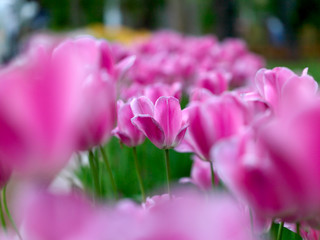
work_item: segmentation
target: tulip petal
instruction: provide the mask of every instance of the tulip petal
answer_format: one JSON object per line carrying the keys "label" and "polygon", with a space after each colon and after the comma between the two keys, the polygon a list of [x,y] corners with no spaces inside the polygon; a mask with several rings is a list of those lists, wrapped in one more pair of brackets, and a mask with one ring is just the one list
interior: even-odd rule
{"label": "tulip petal", "polygon": [[153,104],[151,101],[151,100],[144,96],[141,96],[141,97],[133,99],[130,105],[131,105],[131,108],[134,115],[142,114],[146,114],[152,116],[153,116],[154,108]]}
{"label": "tulip petal", "polygon": [[135,145],[132,142],[130,137],[128,136],[123,132],[119,131],[119,129],[117,128],[113,130],[112,133],[115,137],[116,137],[123,143],[127,146],[132,147]]}
{"label": "tulip petal", "polygon": [[143,132],[146,137],[148,137],[151,142],[157,147],[161,149],[166,145],[164,143],[165,137],[164,133],[160,125],[156,121],[153,117],[146,115],[139,115],[131,119],[133,125],[134,125],[142,132]]}
{"label": "tulip petal", "polygon": [[174,147],[179,145],[184,137],[186,133],[186,131],[189,125],[186,125],[182,127],[178,133],[174,141],[173,146]]}
{"label": "tulip petal", "polygon": [[182,121],[182,114],[180,106],[179,100],[173,97],[165,97],[163,96],[158,99],[155,104],[154,118],[159,124],[162,128],[164,132],[166,140],[165,141],[166,146],[168,146],[172,147],[173,144],[176,137],[180,130]]}

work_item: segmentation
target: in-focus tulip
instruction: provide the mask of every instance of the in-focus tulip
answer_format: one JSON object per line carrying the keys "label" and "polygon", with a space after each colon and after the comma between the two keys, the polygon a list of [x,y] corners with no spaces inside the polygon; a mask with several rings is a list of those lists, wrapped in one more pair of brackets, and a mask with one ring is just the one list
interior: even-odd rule
{"label": "in-focus tulip", "polygon": [[130,147],[134,147],[138,145],[142,144],[145,139],[145,137],[143,133],[132,124],[131,120],[134,116],[131,107],[130,102],[125,103],[121,100],[120,99],[117,103],[118,107],[118,120],[117,127],[112,131],[115,136],[124,144]]}
{"label": "in-focus tulip", "polygon": [[188,124],[183,118],[183,114],[181,110],[179,100],[173,97],[167,97],[163,96],[156,101],[155,105],[146,97],[141,97],[134,99],[131,103],[131,108],[133,112],[135,117],[133,117],[131,121],[138,129],[144,133],[155,146],[161,149],[166,149],[173,148],[179,144],[183,138],[185,134]]}

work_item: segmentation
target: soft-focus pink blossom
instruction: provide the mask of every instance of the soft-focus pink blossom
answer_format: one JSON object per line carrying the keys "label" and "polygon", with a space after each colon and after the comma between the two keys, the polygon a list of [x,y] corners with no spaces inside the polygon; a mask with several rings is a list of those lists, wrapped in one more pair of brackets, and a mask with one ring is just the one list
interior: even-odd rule
{"label": "soft-focus pink blossom", "polygon": [[[193,156],[193,164],[191,170],[191,174],[190,178],[184,178],[180,179],[181,184],[182,183],[189,183],[189,182],[204,190],[208,190],[212,188],[212,177],[210,163],[207,161],[202,160],[198,157],[197,156]],[[215,183],[219,180],[217,176],[215,176]]]}
{"label": "soft-focus pink blossom", "polygon": [[302,106],[311,98],[314,96],[319,86],[311,76],[307,74],[307,67],[303,72],[301,76],[297,75],[289,69],[284,67],[277,67],[271,70],[262,69],[257,72],[255,80],[256,87],[259,93],[263,99],[269,104],[276,114],[286,113],[288,108],[290,109],[292,105],[295,105],[295,108]]}
{"label": "soft-focus pink blossom", "polygon": [[193,102],[196,101],[200,102],[204,102],[212,97],[213,95],[210,91],[204,88],[194,88],[191,92],[189,96],[189,102]]}
{"label": "soft-focus pink blossom", "polygon": [[116,115],[116,97],[114,79],[115,70],[110,50],[108,44],[104,41],[100,41],[87,37],[84,37],[73,40],[68,40],[59,45],[55,52],[56,57],[65,63],[65,69],[72,65],[78,68],[78,74],[70,77],[79,78],[81,89],[82,98],[79,104],[80,117],[77,122],[78,132],[78,146],[79,150],[85,150],[97,145],[105,143],[108,139],[114,126]]}
{"label": "soft-focus pink blossom", "polygon": [[142,204],[142,207],[147,210],[149,211],[153,208],[157,208],[157,207],[162,205],[163,204],[167,204],[167,202],[172,200],[173,198],[168,195],[170,194],[165,194],[161,195],[156,195],[151,197],[147,197],[146,202]]}
{"label": "soft-focus pink blossom", "polygon": [[320,167],[319,163],[320,155],[317,144],[320,141],[319,136],[320,130],[318,122],[320,121],[320,104],[317,102],[310,106],[306,106],[306,109],[298,112],[293,116],[288,117],[276,120],[265,127],[261,126],[256,136],[253,134],[249,134],[219,143],[213,151],[214,152],[212,157],[215,161],[215,167],[220,176],[227,186],[248,202],[259,215],[272,218],[280,218],[289,221],[304,221],[313,222],[315,226],[320,212],[318,201],[320,201],[320,193],[317,183],[320,182],[319,175]]}
{"label": "soft-focus pink blossom", "polygon": [[143,133],[132,124],[131,120],[134,116],[130,105],[130,102],[126,103],[125,103],[121,100],[120,99],[117,103],[118,107],[117,111],[118,117],[117,127],[112,131],[115,136],[120,139],[121,142],[130,147],[134,147],[138,145],[142,144],[145,139],[145,137]]}
{"label": "soft-focus pink blossom", "polygon": [[156,83],[151,85],[146,86],[143,91],[143,95],[150,99],[154,104],[157,100],[159,98],[163,96],[172,96],[178,99],[182,98],[181,97],[181,83],[175,82],[177,83],[172,84],[172,85],[160,83]]}
{"label": "soft-focus pink blossom", "polygon": [[210,91],[212,94],[219,95],[228,89],[228,84],[231,79],[231,75],[226,72],[218,71],[202,71],[204,72],[200,72],[196,78],[195,86],[200,88],[204,88]]}
{"label": "soft-focus pink blossom", "polygon": [[186,108],[186,111],[189,117],[189,124],[190,124],[185,137],[180,146],[176,148],[177,151],[186,152],[193,152],[198,155],[201,159],[210,161],[210,150],[215,143],[222,139],[227,138],[235,134],[239,133],[248,122],[248,112],[244,105],[233,95],[224,95],[220,97],[212,97],[204,102],[193,102],[190,107]]}
{"label": "soft-focus pink blossom", "polygon": [[183,116],[180,106],[179,100],[173,97],[167,97],[163,96],[156,101],[155,105],[146,97],[141,97],[134,99],[131,103],[131,107],[135,117],[131,119],[133,124],[144,133],[155,146],[161,149],[165,149],[172,148],[178,145],[184,137],[188,124],[187,122],[183,121]]}
{"label": "soft-focus pink blossom", "polygon": [[190,240],[203,239],[205,240],[214,239],[220,240],[225,239],[244,239],[254,239],[250,231],[250,220],[249,216],[243,213],[240,209],[239,205],[233,200],[227,196],[221,195],[214,195],[206,199],[202,196],[198,196],[193,194],[187,194],[171,201],[158,205],[156,210],[150,211],[147,220],[144,224],[145,228],[142,235],[139,239],[147,240],[151,239],[164,240]]}
{"label": "soft-focus pink blossom", "polygon": [[1,70],[0,76],[0,162],[4,169],[11,169],[29,175],[36,175],[44,180],[50,178],[65,165],[75,148],[74,139],[74,126],[78,117],[76,110],[81,96],[78,91],[80,83],[77,78],[63,78],[62,75],[77,75],[78,68],[70,65],[68,69],[61,68],[62,63],[56,56],[54,51],[40,45],[29,50],[26,54],[21,56],[6,67]]}
{"label": "soft-focus pink blossom", "polygon": [[91,224],[94,224],[95,218],[95,213],[89,202],[81,196],[73,195],[56,195],[43,190],[36,189],[24,188],[16,197],[16,202],[14,207],[16,220],[20,227],[23,239],[30,240],[40,240],[44,239],[51,240],[62,240],[73,239],[74,236],[83,234],[90,229]]}

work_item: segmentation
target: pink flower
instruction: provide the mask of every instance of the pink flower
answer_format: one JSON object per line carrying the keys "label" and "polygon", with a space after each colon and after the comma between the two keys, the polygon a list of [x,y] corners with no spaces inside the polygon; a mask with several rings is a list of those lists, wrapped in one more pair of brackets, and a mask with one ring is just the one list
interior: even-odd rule
{"label": "pink flower", "polygon": [[[98,219],[96,211],[86,199],[79,195],[71,194],[67,195],[63,194],[56,194],[50,193],[42,189],[32,188],[24,186],[20,192],[15,196],[16,198],[14,206],[15,214],[15,218],[18,224],[23,230],[21,232],[23,239],[30,240],[46,239],[50,240],[63,239],[80,239],[76,237],[85,235],[88,236],[88,231],[93,236],[94,232],[91,230],[95,224],[98,225]],[[101,235],[100,238],[92,238],[97,239],[101,239]]]}
{"label": "pink flower", "polygon": [[319,123],[320,119],[320,106],[318,101],[302,111],[298,111],[292,116],[276,120],[265,127],[260,127],[257,136],[251,134],[247,134],[241,137],[219,143],[214,152],[212,157],[216,162],[215,168],[224,182],[235,192],[247,201],[259,215],[271,218],[280,218],[290,222],[301,221],[305,221],[317,223],[319,218],[320,212],[319,204],[320,198],[320,193],[318,184],[320,180],[319,172],[320,168],[319,160],[320,154],[318,145],[320,133]]}
{"label": "pink flower", "polygon": [[79,150],[85,150],[97,145],[104,144],[109,138],[115,123],[116,115],[116,96],[114,78],[116,71],[113,64],[113,60],[108,45],[105,41],[98,41],[92,38],[85,37],[72,40],[68,40],[62,43],[55,51],[55,55],[65,63],[65,69],[73,65],[80,69],[77,75],[69,77],[78,78],[81,88],[82,99],[79,103],[79,112],[80,116],[77,122],[78,134],[78,146]]}
{"label": "pink flower", "polygon": [[115,136],[120,139],[121,142],[130,147],[133,147],[142,144],[145,139],[145,137],[143,133],[132,124],[131,120],[134,116],[130,105],[130,102],[126,103],[124,103],[124,102],[120,100],[117,102],[118,106],[118,120],[117,127],[112,131]]}
{"label": "pink flower", "polygon": [[265,61],[262,57],[252,53],[247,52],[246,54],[236,59],[236,61],[232,65],[230,70],[232,73],[233,77],[231,83],[232,87],[235,87],[243,85],[252,85],[253,82],[256,74],[258,70],[265,66]]}
{"label": "pink flower", "polygon": [[271,70],[263,69],[259,70],[256,75],[255,81],[257,90],[263,99],[269,104],[276,114],[280,114],[282,112],[292,108],[290,107],[294,104],[296,108],[303,105],[306,101],[314,96],[318,89],[318,85],[316,81],[311,76],[307,74],[308,69],[306,68],[303,72],[301,76],[298,76],[293,72],[289,69],[284,67],[278,67]]}
{"label": "pink flower", "polygon": [[144,88],[143,95],[150,99],[154,104],[160,96],[172,96],[178,99],[182,98],[181,97],[181,83],[176,82],[176,83],[169,85],[170,84],[157,83],[150,85],[149,85]]}
{"label": "pink flower", "polygon": [[181,110],[179,101],[173,97],[166,97],[162,96],[156,101],[155,105],[146,97],[141,97],[134,99],[131,103],[131,107],[135,117],[131,120],[134,125],[148,137],[151,142],[158,148],[163,149],[173,148],[179,144],[183,138],[187,129],[188,125],[186,121],[183,121],[182,111]]}
{"label": "pink flower", "polygon": [[228,84],[231,79],[231,75],[226,72],[218,71],[214,71],[206,72],[208,71],[204,71],[200,72],[196,79],[195,87],[204,88],[210,91],[212,94],[219,95],[228,89]]}
{"label": "pink flower", "polygon": [[144,223],[142,223],[143,229],[141,229],[141,237],[133,239],[154,240],[191,240],[202,239],[206,240],[213,239],[221,240],[225,239],[244,240],[254,239],[250,231],[250,220],[249,216],[242,212],[237,202],[225,195],[216,194],[207,198],[203,196],[192,193],[183,193],[179,198],[164,202],[158,205],[154,211],[149,211]]}
{"label": "pink flower", "polygon": [[[212,188],[211,171],[210,163],[207,161],[202,160],[194,154],[193,159],[193,164],[191,170],[191,177],[189,178],[184,178],[180,179],[180,183],[191,183],[203,190],[208,190]],[[215,182],[218,182],[219,180],[217,176],[215,176]]]}
{"label": "pink flower", "polygon": [[162,195],[156,195],[151,197],[147,197],[146,202],[142,204],[143,209],[150,211],[151,210],[158,207],[161,207],[161,205],[166,204],[167,204],[167,202],[172,200],[172,198],[168,195],[170,194],[164,194]]}
{"label": "pink flower", "polygon": [[186,108],[189,118],[190,125],[186,134],[186,136],[181,145],[176,148],[177,151],[184,152],[193,152],[198,155],[201,159],[209,161],[210,157],[210,150],[215,143],[222,139],[230,137],[240,132],[248,120],[248,115],[247,110],[243,104],[234,96],[230,95],[224,95],[220,97],[212,97],[204,102],[193,102],[190,107]]}
{"label": "pink flower", "polygon": [[49,179],[59,171],[66,164],[75,148],[74,139],[75,134],[74,130],[74,126],[78,117],[76,110],[81,96],[79,93],[79,83],[77,78],[63,78],[62,75],[77,75],[79,69],[72,65],[67,69],[61,67],[64,63],[56,58],[55,52],[40,45],[29,50],[27,54],[21,56],[9,65],[0,70],[0,165],[5,169],[13,170],[28,175],[36,175],[43,180]]}

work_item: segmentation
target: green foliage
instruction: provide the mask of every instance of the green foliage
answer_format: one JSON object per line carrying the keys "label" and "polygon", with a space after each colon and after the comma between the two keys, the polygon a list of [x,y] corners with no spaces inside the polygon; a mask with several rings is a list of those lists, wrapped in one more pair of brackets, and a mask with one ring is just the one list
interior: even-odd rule
{"label": "green foliage", "polygon": [[[119,193],[119,197],[124,198],[131,198],[137,201],[141,201],[140,191],[137,176],[135,170],[133,155],[132,149],[125,146],[121,146],[117,138],[112,138],[108,144],[104,147],[107,153]],[[151,196],[155,194],[159,194],[166,193],[165,187],[166,181],[164,156],[164,151],[156,148],[147,138],[145,143],[137,147],[137,153],[143,181],[147,196]],[[173,185],[177,183],[181,177],[186,177],[190,176],[191,163],[190,156],[192,154],[186,154],[178,153],[171,149],[170,152],[171,181]],[[100,155],[100,190],[102,199],[114,199],[114,195],[106,167],[103,163]],[[78,178],[82,183],[85,191],[93,194],[94,190],[93,185],[93,181],[89,165],[85,165],[81,164],[75,173]]]}
{"label": "green foliage", "polygon": [[[282,236],[281,240],[301,240],[303,239],[294,232],[290,230],[285,227],[283,229]],[[272,239],[276,239],[277,237],[278,231],[280,224],[276,224],[274,223],[271,228],[270,231],[271,240]]]}

